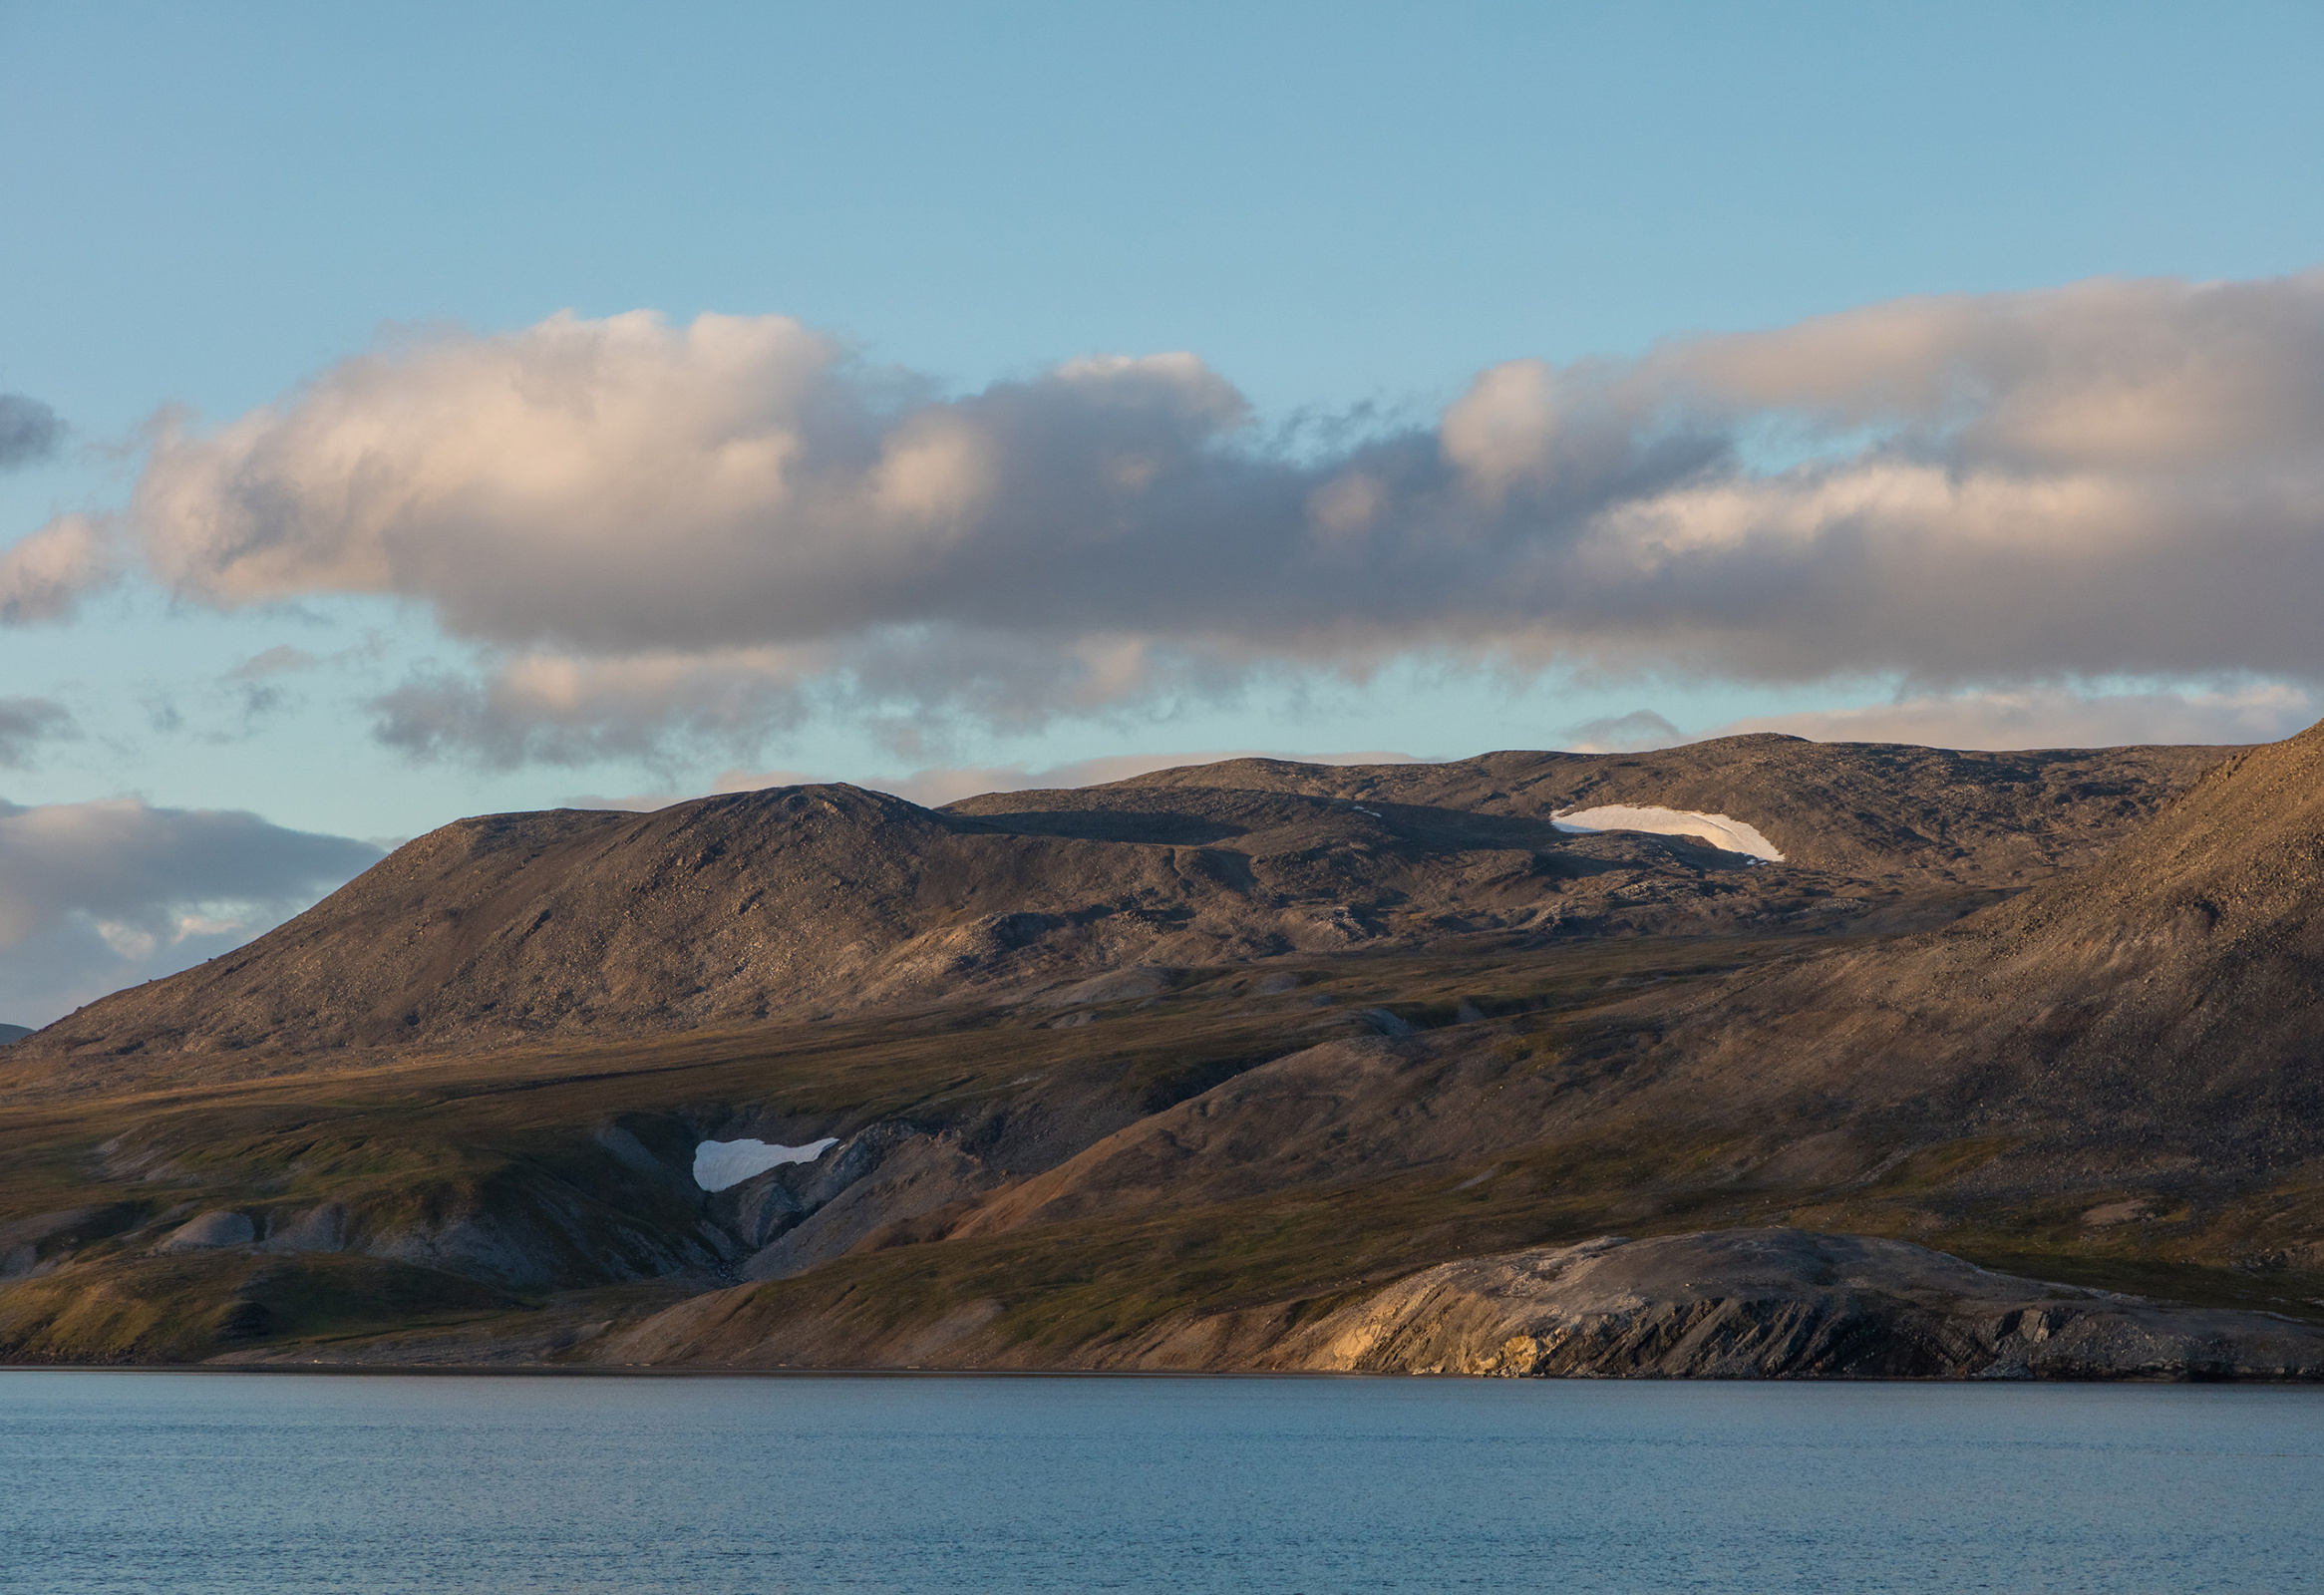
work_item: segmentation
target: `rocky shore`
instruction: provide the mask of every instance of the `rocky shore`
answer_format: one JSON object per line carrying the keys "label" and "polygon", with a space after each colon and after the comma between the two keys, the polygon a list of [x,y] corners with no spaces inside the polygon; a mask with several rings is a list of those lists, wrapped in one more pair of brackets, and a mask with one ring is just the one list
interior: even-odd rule
{"label": "rocky shore", "polygon": [[2303,1380],[2324,1378],[2324,1329],[2260,1313],[2204,1310],[2000,1274],[1908,1242],[1785,1229],[1742,1229],[1631,1241],[1616,1237],[1454,1262],[1423,1271],[1294,1334],[1274,1359],[1282,1368],[1516,1377]]}

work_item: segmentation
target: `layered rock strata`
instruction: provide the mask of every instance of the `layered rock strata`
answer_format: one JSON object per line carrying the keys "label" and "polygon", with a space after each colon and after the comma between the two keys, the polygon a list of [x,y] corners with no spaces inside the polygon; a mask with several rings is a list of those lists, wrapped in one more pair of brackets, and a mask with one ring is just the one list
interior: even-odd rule
{"label": "layered rock strata", "polygon": [[1298,1333],[1270,1361],[1289,1369],[1524,1377],[2107,1379],[2324,1379],[2324,1329],[2263,1314],[2188,1308],[1996,1273],[1908,1242],[1785,1229],[1745,1229],[1632,1240],[1615,1237],[1453,1262],[1423,1271]]}

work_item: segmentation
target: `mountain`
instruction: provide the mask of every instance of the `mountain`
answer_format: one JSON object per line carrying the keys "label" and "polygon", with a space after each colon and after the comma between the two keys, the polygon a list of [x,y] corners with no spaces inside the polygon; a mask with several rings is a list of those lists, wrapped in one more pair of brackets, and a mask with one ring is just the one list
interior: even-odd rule
{"label": "mountain", "polygon": [[1632,755],[1501,752],[1448,764],[1324,767],[1265,760],[1240,760],[1166,771],[1112,785],[1067,791],[996,794],[953,804],[955,811],[1080,834],[1112,834],[1103,823],[1071,816],[1171,813],[1214,802],[1221,793],[1276,793],[1471,816],[1480,824],[1606,805],[1647,805],[1736,816],[1752,822],[1802,868],[1923,887],[2017,887],[2088,862],[2221,758],[2216,747],[2145,747],[2090,751],[1981,753],[1874,744],[1825,744],[1759,733]]}
{"label": "mountain", "polygon": [[[650,814],[564,810],[461,820],[411,842],[319,905],[230,955],[91,1005],[39,1035],[26,1056],[107,1061],[97,1079],[120,1080],[166,1055],[350,1048],[493,1047],[551,1037],[649,1033],[930,1005],[1134,966],[1207,967],[1319,951],[1419,951],[1465,935],[1710,934],[1781,925],[1882,929],[1944,916],[2094,858],[2217,759],[2217,750],[2178,748],[1996,756],[1750,736],[1643,755],[1496,754],[1449,765],[1333,768],[1241,760],[1077,791],[993,795],[937,811],[847,786],[784,788],[678,804]],[[1561,833],[1553,814],[1612,802],[1731,814],[1761,827],[1788,859],[1767,867],[1687,838]]]}
{"label": "mountain", "polygon": [[1716,1008],[1676,1021],[1665,1044],[1694,1058],[1782,1054],[1788,1078],[1810,1092],[1844,1088],[1854,1114],[1879,1104],[1969,1132],[2010,1136],[2030,1181],[2053,1168],[2117,1167],[2125,1178],[2165,1175],[2174,1163],[2205,1178],[2287,1176],[2324,1152],[2324,727],[2230,758],[2101,860],[1929,935],[1737,982]]}
{"label": "mountain", "polygon": [[[9,1050],[0,1098],[0,1348],[15,1359],[1191,1368],[1483,1366],[1510,1336],[1588,1321],[1594,1372],[1719,1372],[1715,1340],[1801,1326],[1804,1361],[1758,1372],[2310,1373],[2324,1277],[2313,901],[2324,836],[2322,730],[2268,748],[1972,755],[1749,737],[1651,755],[1496,754],[1455,765],[1337,769],[1248,760],[1071,792],[991,795],[935,811],[848,788],[776,789],[639,815],[565,812],[466,821],[432,834],[240,954],[101,1002]],[[1728,815],[1786,856],[1763,863],[1682,835],[1570,834],[1556,817],[1611,805]],[[694,1175],[708,1142],[774,1159],[714,1191]],[[1584,1269],[1571,1249],[1613,1234],[1633,1243]],[[1971,1263],[2017,1277],[1960,1291]],[[1526,1368],[1585,1369],[1545,1349]]]}
{"label": "mountain", "polygon": [[[2231,758],[2101,860],[1931,933],[1776,958],[1700,981],[1668,981],[1571,1014],[1554,1029],[1331,1043],[1251,1071],[1119,1130],[1055,1166],[1009,1183],[914,1237],[985,1249],[1240,1215],[1404,1233],[1425,1225],[1438,1256],[1501,1252],[1529,1223],[1550,1234],[1605,1222],[1675,1233],[1707,1217],[1933,1237],[1994,1262],[2038,1262],[2094,1281],[2296,1311],[2324,1305],[2323,1009],[2315,922],[2324,849],[2324,729]],[[858,1310],[802,1280],[787,1291],[706,1298],[670,1309],[626,1343],[661,1357],[739,1361],[758,1350],[811,1362],[837,1341],[878,1333]],[[1092,1362],[1418,1366],[1404,1363],[1298,1363],[1299,1330],[1318,1308],[1346,1315],[1388,1310],[1360,1266],[1352,1306],[1327,1292],[1162,1312],[1125,1342],[1079,1342]],[[2262,1323],[2231,1327],[2176,1318],[2091,1328],[2124,1373],[2169,1358],[2200,1368],[2189,1337],[2218,1336],[2215,1365],[2317,1370],[2313,1345],[2282,1365]],[[1937,1336],[1957,1373],[2007,1360],[2002,1320],[2031,1300],[1930,1328],[1942,1279],[1890,1284],[1873,1318]],[[933,1343],[919,1318],[910,1355],[1018,1358],[1026,1335],[974,1325]],[[1774,1320],[1863,1326],[1811,1301],[1812,1269],[1777,1294]],[[1416,1345],[1440,1344],[1467,1306],[1441,1298],[1397,1332]],[[1618,1334],[1574,1369],[1707,1372],[1688,1363],[1622,1362]],[[1715,1317],[1746,1281],[1703,1262],[1697,1305]],[[1495,1355],[1506,1319],[1468,1334],[1466,1359]],[[1340,1247],[1334,1263],[1398,1255],[1386,1241]],[[2033,1360],[2057,1371],[2073,1364],[2064,1341]],[[848,1283],[881,1277],[866,1257]]]}

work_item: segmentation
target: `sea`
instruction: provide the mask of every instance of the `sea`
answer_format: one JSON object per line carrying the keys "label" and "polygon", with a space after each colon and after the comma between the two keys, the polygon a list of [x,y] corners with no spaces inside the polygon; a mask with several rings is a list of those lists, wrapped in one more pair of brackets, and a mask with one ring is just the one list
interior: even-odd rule
{"label": "sea", "polygon": [[68,1592],[477,1592],[1163,1591],[1891,1591],[2287,1592],[2324,1588],[2324,1390],[2286,1387],[1566,1382],[1392,1378],[382,1376],[24,1370],[0,1372],[0,1590]]}

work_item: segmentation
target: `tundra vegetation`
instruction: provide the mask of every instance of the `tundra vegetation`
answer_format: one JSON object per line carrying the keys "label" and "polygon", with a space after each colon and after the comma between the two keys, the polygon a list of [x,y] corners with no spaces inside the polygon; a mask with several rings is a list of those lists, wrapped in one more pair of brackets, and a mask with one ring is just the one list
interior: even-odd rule
{"label": "tundra vegetation", "polygon": [[[1494,754],[1451,765],[1335,768],[1240,760],[1076,791],[997,794],[933,810],[847,787],[782,788],[631,813],[562,810],[459,821],[411,843],[298,919],[200,968],[108,998],[0,1051],[0,1355],[17,1362],[1077,1368],[1356,1368],[1485,1373],[2232,1377],[2324,1374],[2324,731],[2269,746],[1976,754],[1754,736],[1641,755]],[[714,1191],[695,1177],[704,1143],[753,1140],[800,1152]],[[1725,819],[1697,835],[1572,829],[1559,815],[1653,808]],[[1722,849],[1746,832],[1780,861]]]}

